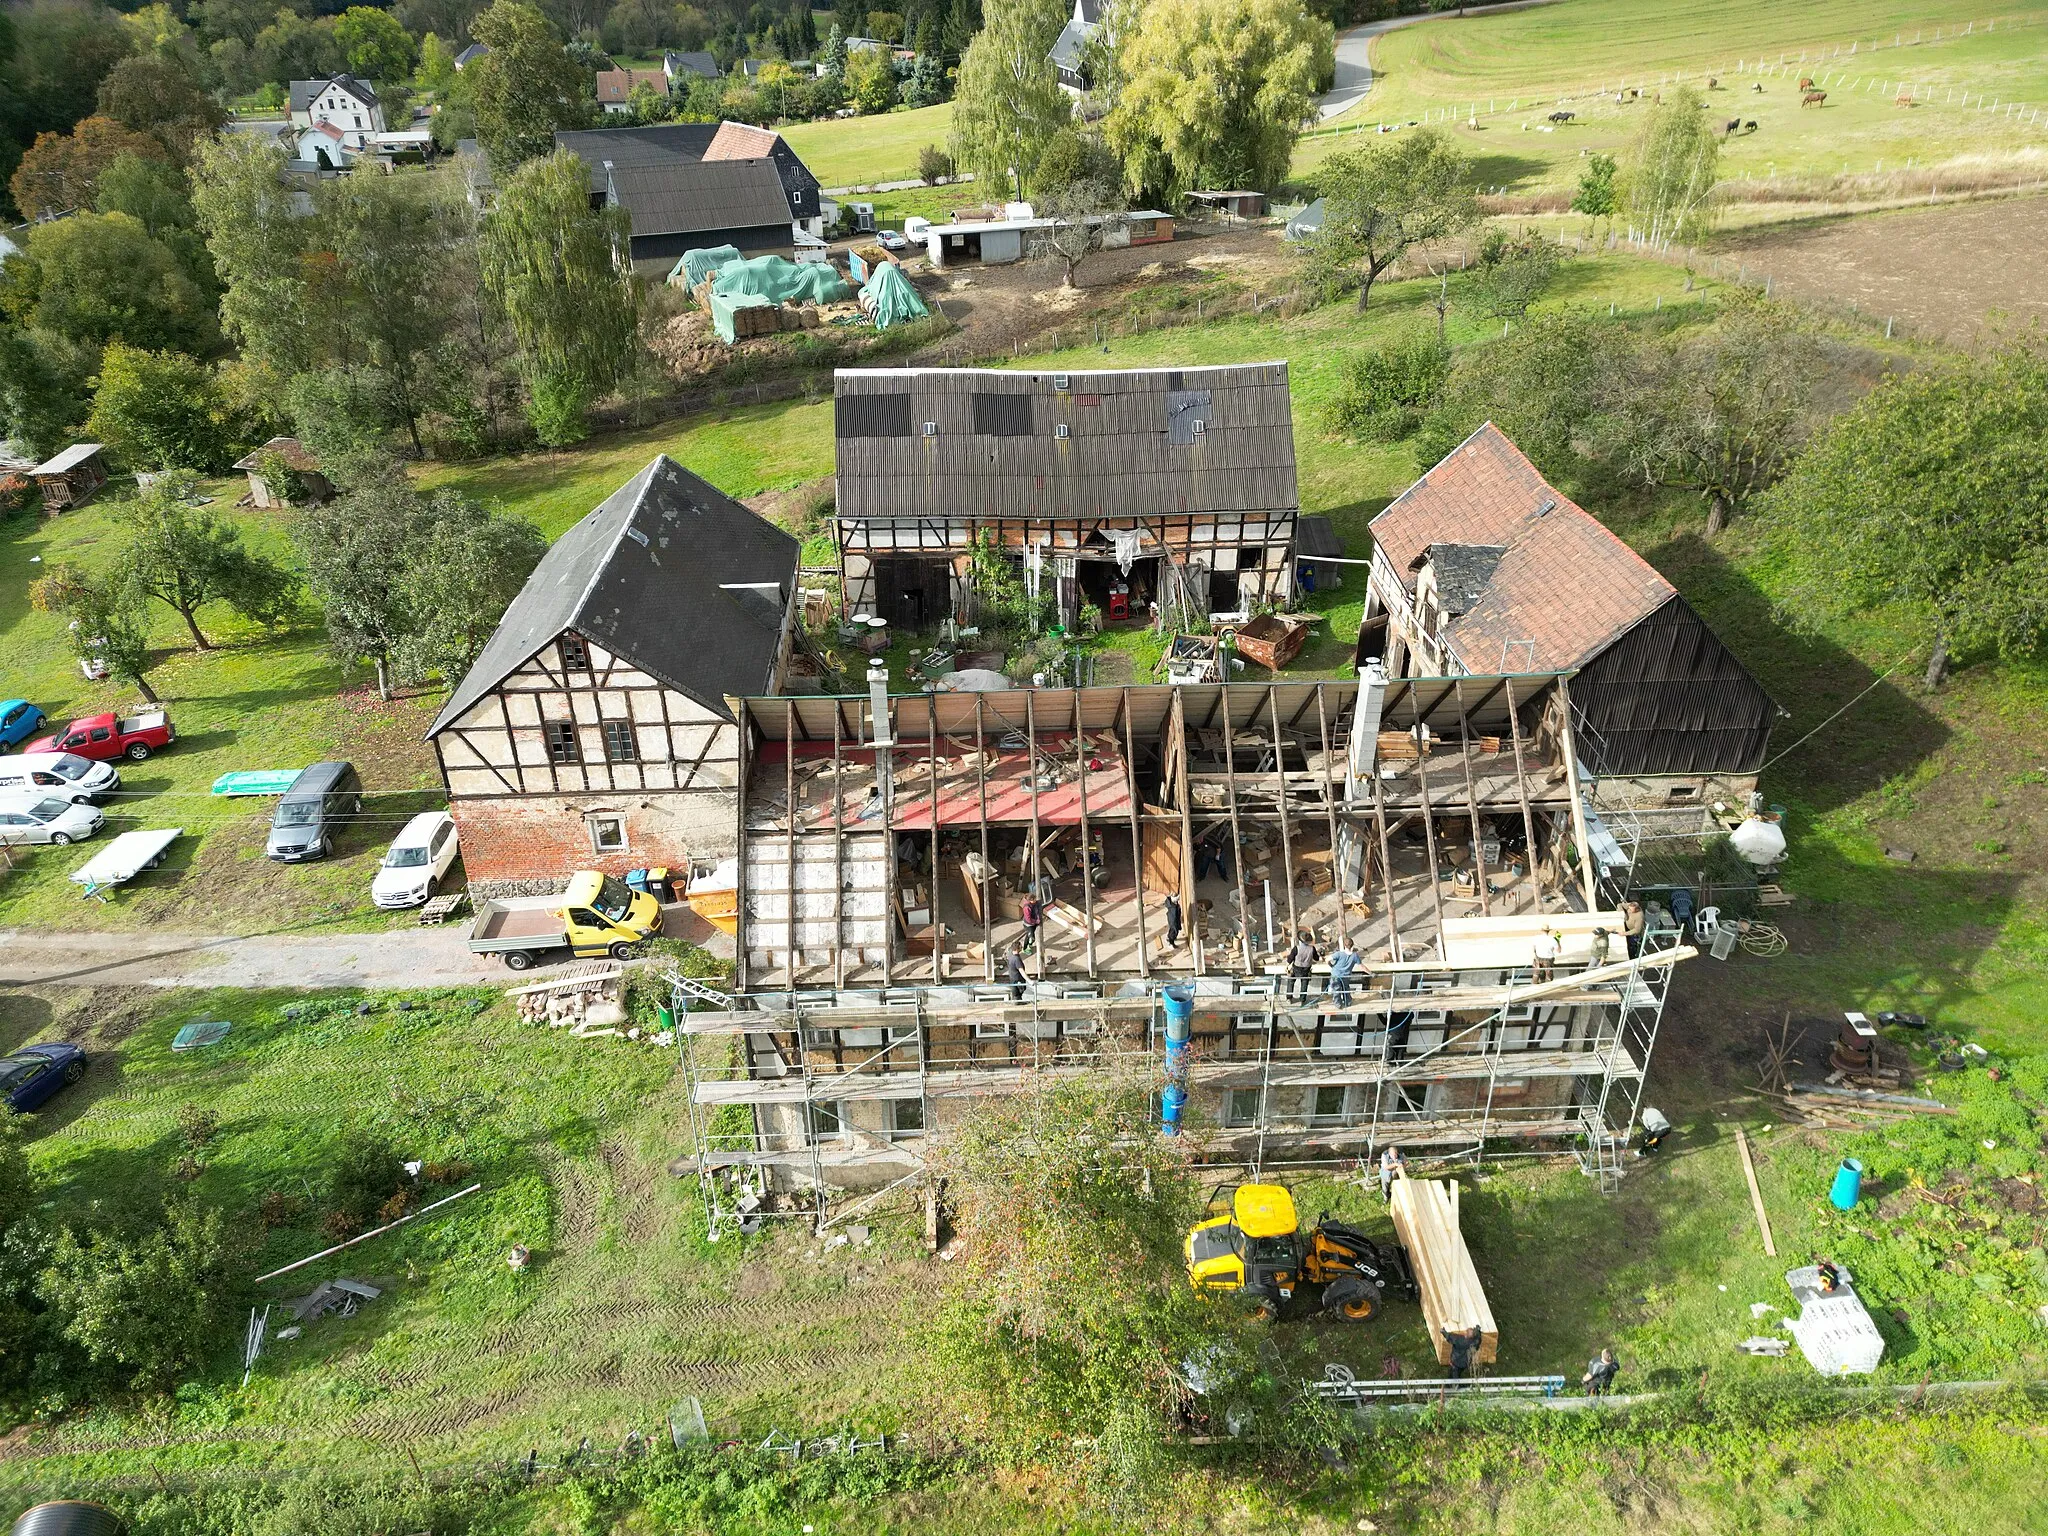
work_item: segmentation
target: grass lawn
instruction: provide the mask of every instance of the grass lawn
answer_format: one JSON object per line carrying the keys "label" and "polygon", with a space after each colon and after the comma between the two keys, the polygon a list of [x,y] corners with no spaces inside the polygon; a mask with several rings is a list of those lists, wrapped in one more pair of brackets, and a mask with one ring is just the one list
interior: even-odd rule
{"label": "grass lawn", "polygon": [[[1825,1],[1790,7],[1763,0],[1696,0],[1648,8],[1629,0],[1561,0],[1555,4],[1492,16],[1433,22],[1389,33],[1373,46],[1373,90],[1346,117],[1301,141],[1293,167],[1303,175],[1332,150],[1360,143],[1345,130],[1388,122],[1446,120],[1486,186],[1526,193],[1575,184],[1584,153],[1613,153],[1626,144],[1645,108],[1588,94],[1627,83],[1651,95],[1678,74],[1696,86],[1717,71],[1721,88],[1708,93],[1711,113],[1759,123],[1726,143],[1722,176],[1761,182],[1951,165],[1958,178],[1994,166],[2040,168],[2048,125],[2022,125],[2004,106],[2048,107],[2047,7],[2035,3],[2009,8],[1988,31],[1985,9],[1964,0]],[[1825,78],[1829,101],[1819,109],[1801,109],[1795,85],[1802,72]],[[1550,131],[1545,117],[1566,95],[1578,120]],[[1908,110],[1892,104],[1903,80],[1918,105]],[[1757,62],[1789,72],[1764,74],[1761,95],[1752,90]],[[1979,110],[1979,93],[1999,110]]]}
{"label": "grass lawn", "polygon": [[790,124],[779,131],[824,187],[863,185],[915,178],[919,151],[927,144],[947,145],[951,126],[952,104],[948,103],[930,107],[898,109],[884,114]]}

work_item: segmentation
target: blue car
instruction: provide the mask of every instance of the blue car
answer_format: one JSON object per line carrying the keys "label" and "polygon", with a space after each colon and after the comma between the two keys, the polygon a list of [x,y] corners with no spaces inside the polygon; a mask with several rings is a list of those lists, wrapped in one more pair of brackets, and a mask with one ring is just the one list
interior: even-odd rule
{"label": "blue car", "polygon": [[45,719],[43,711],[23,699],[0,701],[0,752],[9,751],[31,737],[42,725]]}
{"label": "blue car", "polygon": [[60,1042],[25,1047],[0,1060],[0,1093],[15,1112],[26,1113],[39,1108],[63,1087],[79,1080],[84,1074],[87,1063],[85,1054],[75,1046]]}

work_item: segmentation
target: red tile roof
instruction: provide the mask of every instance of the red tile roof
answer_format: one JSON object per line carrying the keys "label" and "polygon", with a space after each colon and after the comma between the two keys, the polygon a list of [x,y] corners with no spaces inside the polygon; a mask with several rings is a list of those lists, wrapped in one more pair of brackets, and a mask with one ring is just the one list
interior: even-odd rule
{"label": "red tile roof", "polygon": [[632,88],[643,83],[653,86],[659,94],[667,95],[669,83],[664,69],[632,70],[615,69],[598,73],[596,77],[596,96],[600,104],[622,104],[628,102]]}
{"label": "red tile roof", "polygon": [[1410,566],[1434,544],[1505,546],[1505,552],[1465,613],[1450,621],[1445,632],[1456,657],[1474,672],[1561,670],[1584,664],[1675,595],[1677,591],[1628,545],[1548,483],[1503,433],[1489,421],[1393,502],[1371,525],[1373,536],[1412,594],[1416,575]]}
{"label": "red tile roof", "polygon": [[777,133],[747,124],[724,120],[702,156],[706,161],[769,158],[781,137]]}

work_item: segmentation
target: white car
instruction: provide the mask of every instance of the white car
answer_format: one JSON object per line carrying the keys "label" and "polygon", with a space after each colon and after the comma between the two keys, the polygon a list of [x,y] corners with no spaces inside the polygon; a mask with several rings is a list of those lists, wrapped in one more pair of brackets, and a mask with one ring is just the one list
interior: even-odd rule
{"label": "white car", "polygon": [[417,814],[405,826],[388,849],[373,880],[371,896],[376,907],[391,909],[417,906],[427,901],[458,855],[458,830],[451,816],[445,810]]}
{"label": "white car", "polygon": [[0,798],[0,844],[52,844],[60,846],[89,838],[105,824],[102,812],[89,804],[76,804],[68,799],[39,792],[31,794],[14,793]]}
{"label": "white car", "polygon": [[111,763],[94,761],[73,753],[55,752],[0,758],[0,796],[15,794],[47,794],[81,803],[119,788],[121,776]]}

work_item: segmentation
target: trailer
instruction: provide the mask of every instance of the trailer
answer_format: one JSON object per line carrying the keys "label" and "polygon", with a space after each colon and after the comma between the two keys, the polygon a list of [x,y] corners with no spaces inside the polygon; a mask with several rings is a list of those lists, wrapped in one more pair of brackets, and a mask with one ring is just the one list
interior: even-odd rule
{"label": "trailer", "polygon": [[85,896],[106,900],[104,893],[159,865],[170,845],[182,832],[181,828],[125,832],[119,835],[68,878],[84,887]]}

